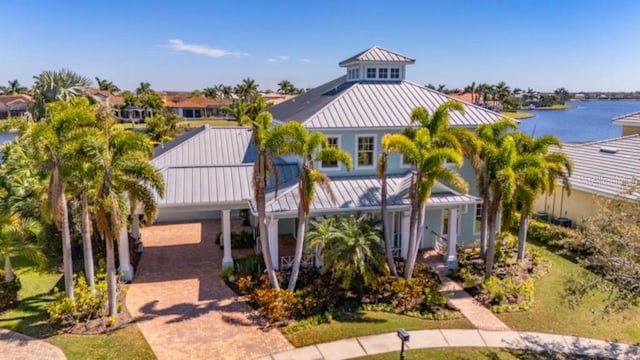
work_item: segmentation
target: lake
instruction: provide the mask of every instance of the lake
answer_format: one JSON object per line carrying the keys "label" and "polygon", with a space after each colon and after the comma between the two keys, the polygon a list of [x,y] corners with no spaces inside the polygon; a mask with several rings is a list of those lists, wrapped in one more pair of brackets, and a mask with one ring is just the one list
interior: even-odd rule
{"label": "lake", "polygon": [[534,113],[537,117],[521,120],[520,125],[521,131],[538,136],[544,134],[553,134],[564,142],[581,142],[607,139],[621,136],[622,126],[611,123],[612,118],[640,111],[640,101],[613,101],[604,100],[600,101],[589,101],[567,102],[574,109],[560,110],[522,110],[528,112]]}

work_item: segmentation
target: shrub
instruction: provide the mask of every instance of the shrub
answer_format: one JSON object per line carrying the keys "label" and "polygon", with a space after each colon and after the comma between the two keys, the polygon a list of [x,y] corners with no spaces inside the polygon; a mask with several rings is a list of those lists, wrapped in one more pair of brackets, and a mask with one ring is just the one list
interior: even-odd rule
{"label": "shrub", "polygon": [[74,286],[74,299],[70,299],[63,293],[59,292],[57,288],[53,289],[56,300],[52,302],[47,306],[47,310],[50,320],[58,321],[65,325],[72,324],[101,317],[105,315],[105,304],[108,297],[105,277],[105,273],[96,273],[95,295],[93,294],[84,277],[77,274],[73,276]]}
{"label": "shrub", "polygon": [[286,290],[264,289],[256,289],[253,294],[252,298],[257,305],[259,310],[268,321],[273,324],[285,324],[295,316],[299,303],[293,292]]}
{"label": "shrub", "polygon": [[556,247],[562,247],[564,239],[575,237],[575,231],[569,228],[559,226],[544,222],[533,220],[531,220],[529,225],[528,234],[528,239],[529,239],[548,245]]}
{"label": "shrub", "polygon": [[21,288],[21,283],[18,277],[15,275],[13,280],[9,282],[4,281],[5,272],[2,270],[0,270],[0,311],[15,306],[17,302],[18,298],[18,293]]}
{"label": "shrub", "polygon": [[[249,249],[254,247],[255,241],[252,234],[245,230],[238,232],[231,232],[231,249]],[[224,246],[223,234],[222,232],[217,235],[217,243],[220,247]]]}
{"label": "shrub", "polygon": [[[510,276],[503,279],[492,277],[483,283],[483,288],[487,291],[489,298],[487,302],[491,305],[497,305],[502,307],[496,309],[501,311],[499,312],[525,309],[529,307],[533,301],[534,285],[532,279],[522,279],[516,276]],[[505,307],[505,305],[510,305],[510,307]]]}
{"label": "shrub", "polygon": [[264,259],[262,254],[251,254],[242,258],[236,259],[234,262],[235,272],[239,275],[260,275],[265,268]]}

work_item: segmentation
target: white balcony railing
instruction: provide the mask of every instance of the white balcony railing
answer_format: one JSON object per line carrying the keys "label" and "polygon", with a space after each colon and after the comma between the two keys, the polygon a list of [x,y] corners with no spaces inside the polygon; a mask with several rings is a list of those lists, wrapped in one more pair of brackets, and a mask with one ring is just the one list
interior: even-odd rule
{"label": "white balcony railing", "polygon": [[[283,269],[288,269],[292,267],[293,266],[294,258],[293,256],[281,256],[280,259],[280,268]],[[315,255],[303,255],[301,261],[301,267],[304,268],[310,268],[314,266]]]}

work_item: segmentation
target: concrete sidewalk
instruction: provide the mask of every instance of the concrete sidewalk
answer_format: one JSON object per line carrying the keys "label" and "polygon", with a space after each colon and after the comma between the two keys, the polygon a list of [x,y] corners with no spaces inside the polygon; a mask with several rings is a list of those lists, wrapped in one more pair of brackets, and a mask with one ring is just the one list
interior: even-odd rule
{"label": "concrete sidewalk", "polygon": [[23,360],[35,359],[58,360],[66,360],[65,354],[57,347],[42,340],[33,338],[26,335],[0,328],[0,359]]}
{"label": "concrete sidewalk", "polygon": [[[545,351],[586,356],[593,358],[634,359],[640,358],[640,346],[628,345],[572,336],[531,332],[471,330],[418,330],[409,332],[411,336],[410,341],[407,345],[408,349],[460,347],[506,348],[537,351]],[[309,360],[321,359],[332,360],[345,359],[390,352],[400,352],[400,341],[395,333],[388,333],[341,340],[304,347],[289,351],[277,353],[258,359],[262,360]]]}

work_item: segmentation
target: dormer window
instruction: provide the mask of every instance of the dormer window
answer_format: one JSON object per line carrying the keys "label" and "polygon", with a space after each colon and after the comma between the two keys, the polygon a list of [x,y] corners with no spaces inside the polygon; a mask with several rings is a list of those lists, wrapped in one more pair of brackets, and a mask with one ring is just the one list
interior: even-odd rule
{"label": "dormer window", "polygon": [[378,71],[378,78],[381,79],[387,79],[388,77],[388,68],[379,68]]}
{"label": "dormer window", "polygon": [[366,78],[369,79],[375,79],[376,77],[376,68],[367,68]]}
{"label": "dormer window", "polygon": [[351,68],[349,69],[348,70],[348,75],[347,73],[348,80],[358,80],[360,77],[359,72],[359,68]]}
{"label": "dormer window", "polygon": [[393,79],[399,79],[400,77],[400,68],[391,68],[390,71],[390,78]]}

